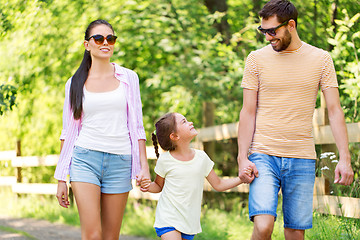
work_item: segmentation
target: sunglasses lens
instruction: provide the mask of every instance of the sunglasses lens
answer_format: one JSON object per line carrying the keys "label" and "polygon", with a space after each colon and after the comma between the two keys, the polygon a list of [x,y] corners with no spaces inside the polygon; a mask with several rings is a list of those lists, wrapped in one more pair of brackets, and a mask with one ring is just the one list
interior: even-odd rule
{"label": "sunglasses lens", "polygon": [[276,34],[276,33],[275,29],[270,29],[267,31],[270,36],[275,36]]}
{"label": "sunglasses lens", "polygon": [[93,37],[96,44],[102,44],[104,41],[104,37],[101,35],[94,35]]}
{"label": "sunglasses lens", "polygon": [[113,45],[115,44],[116,40],[117,37],[113,35],[108,35],[106,38],[106,39],[108,43],[108,44]]}

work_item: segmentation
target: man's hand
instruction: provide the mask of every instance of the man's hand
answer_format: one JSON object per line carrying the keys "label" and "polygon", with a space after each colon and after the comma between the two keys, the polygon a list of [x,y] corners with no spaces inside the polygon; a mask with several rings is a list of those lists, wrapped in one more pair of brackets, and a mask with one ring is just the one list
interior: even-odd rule
{"label": "man's hand", "polygon": [[350,161],[345,161],[340,159],[340,160],[336,167],[335,172],[335,179],[334,183],[337,183],[343,185],[350,185],[353,181],[354,173],[352,169]]}
{"label": "man's hand", "polygon": [[[239,177],[243,183],[251,183],[254,179],[254,178],[259,176],[258,169],[257,171],[256,165],[247,159],[245,160],[239,160]],[[251,169],[251,173],[249,176],[248,171],[249,167]]]}

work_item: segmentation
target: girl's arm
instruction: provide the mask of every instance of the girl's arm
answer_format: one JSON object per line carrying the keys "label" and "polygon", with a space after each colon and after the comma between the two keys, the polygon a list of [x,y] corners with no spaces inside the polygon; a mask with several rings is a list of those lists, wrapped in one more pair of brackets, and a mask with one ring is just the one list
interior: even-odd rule
{"label": "girl's arm", "polygon": [[[208,181],[211,185],[216,191],[224,191],[235,187],[242,183],[243,183],[239,177],[231,178],[227,179],[223,179],[219,178],[213,169],[212,169],[208,176],[206,177]],[[249,167],[242,170],[242,171],[249,176],[251,175],[252,169]]]}
{"label": "girl's arm", "polygon": [[164,185],[165,179],[161,177],[158,175],[156,175],[154,182],[152,182],[148,179],[143,179],[143,181],[141,183],[141,191],[145,192],[158,193],[162,191]]}

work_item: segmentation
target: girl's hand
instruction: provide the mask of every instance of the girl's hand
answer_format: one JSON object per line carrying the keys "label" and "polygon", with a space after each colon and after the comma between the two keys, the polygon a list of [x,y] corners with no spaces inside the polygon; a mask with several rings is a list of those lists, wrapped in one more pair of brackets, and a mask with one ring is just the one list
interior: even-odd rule
{"label": "girl's hand", "polygon": [[58,183],[57,192],[56,196],[60,206],[64,207],[65,208],[69,208],[67,207],[71,204],[70,203],[68,199],[68,190],[67,185],[65,181],[60,181],[59,179]]}
{"label": "girl's hand", "polygon": [[249,166],[250,167],[245,168],[242,170],[243,172],[244,173],[250,177],[251,177],[252,173],[253,173],[253,169]]}
{"label": "girl's hand", "polygon": [[147,192],[149,191],[150,183],[151,185],[151,180],[149,179],[142,179],[141,183],[140,184],[140,190],[143,192]]}

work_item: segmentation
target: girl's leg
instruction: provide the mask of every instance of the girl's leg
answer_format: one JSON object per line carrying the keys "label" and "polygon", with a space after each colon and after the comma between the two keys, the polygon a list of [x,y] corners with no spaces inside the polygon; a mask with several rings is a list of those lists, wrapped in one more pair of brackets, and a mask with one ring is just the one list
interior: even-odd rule
{"label": "girl's leg", "polygon": [[166,233],[162,235],[161,236],[161,240],[182,240],[181,233],[179,231],[175,230],[173,231],[171,231]]}
{"label": "girl's leg", "polygon": [[128,197],[128,192],[124,193],[118,194],[109,194],[101,193],[101,218],[102,232],[103,240],[118,240],[120,232],[122,221]]}
{"label": "girl's leg", "polygon": [[101,193],[100,191],[100,187],[94,184],[82,182],[70,182],[74,193],[80,218],[82,240],[93,240],[97,239],[101,240],[102,236],[101,226],[100,209],[100,197]]}

